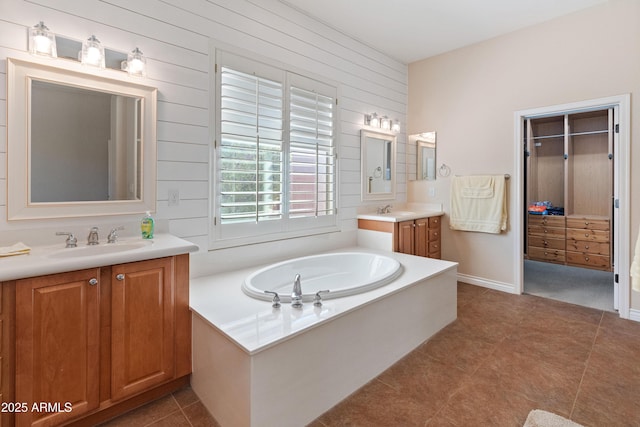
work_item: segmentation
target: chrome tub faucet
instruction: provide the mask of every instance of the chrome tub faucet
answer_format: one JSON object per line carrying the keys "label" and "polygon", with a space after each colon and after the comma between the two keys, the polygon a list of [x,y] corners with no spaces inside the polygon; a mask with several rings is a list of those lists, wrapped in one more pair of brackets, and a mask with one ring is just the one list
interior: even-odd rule
{"label": "chrome tub faucet", "polygon": [[295,279],[294,277],[293,291],[291,295],[291,303],[292,307],[297,308],[302,308],[302,298],[301,281],[300,274],[296,274]]}

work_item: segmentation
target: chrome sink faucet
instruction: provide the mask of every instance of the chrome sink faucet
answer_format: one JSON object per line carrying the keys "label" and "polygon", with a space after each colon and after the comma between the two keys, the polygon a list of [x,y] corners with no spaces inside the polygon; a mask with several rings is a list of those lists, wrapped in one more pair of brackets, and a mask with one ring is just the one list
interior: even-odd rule
{"label": "chrome sink faucet", "polygon": [[296,274],[295,279],[294,277],[293,291],[291,295],[291,299],[292,307],[297,308],[302,308],[302,298],[301,281],[300,274]]}
{"label": "chrome sink faucet", "polygon": [[118,226],[120,227],[113,228],[108,235],[107,240],[108,243],[116,243],[118,238],[117,230],[118,231],[124,230],[124,226]]}
{"label": "chrome sink faucet", "polygon": [[379,214],[383,214],[390,213],[391,211],[392,206],[390,205],[385,205],[387,206],[380,207],[377,209],[377,213]]}
{"label": "chrome sink faucet", "polygon": [[99,243],[98,227],[92,227],[90,230],[87,240],[87,245],[98,245]]}

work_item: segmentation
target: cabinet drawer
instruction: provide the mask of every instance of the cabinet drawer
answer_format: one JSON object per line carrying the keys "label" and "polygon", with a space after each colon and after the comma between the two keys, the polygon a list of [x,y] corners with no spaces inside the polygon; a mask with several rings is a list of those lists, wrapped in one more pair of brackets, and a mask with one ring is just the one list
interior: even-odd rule
{"label": "cabinet drawer", "polygon": [[567,218],[566,223],[567,228],[583,229],[596,230],[609,230],[609,220],[601,220],[586,218]]}
{"label": "cabinet drawer", "polygon": [[528,255],[530,259],[535,259],[547,261],[560,262],[565,262],[565,251],[563,250],[546,249],[542,248],[529,247]]}
{"label": "cabinet drawer", "polygon": [[591,254],[586,254],[574,252],[567,252],[566,256],[567,260],[567,264],[578,265],[587,267],[607,270],[610,269],[610,259],[608,256]]}
{"label": "cabinet drawer", "polygon": [[550,227],[546,226],[530,225],[528,228],[529,235],[535,236],[539,236],[551,238],[564,239],[565,237],[565,229],[563,228]]}
{"label": "cabinet drawer", "polygon": [[586,253],[604,255],[608,256],[610,251],[609,243],[604,243],[588,241],[567,240],[566,245],[566,250],[569,251]]}
{"label": "cabinet drawer", "polygon": [[609,231],[596,230],[586,229],[567,229],[567,240],[586,241],[597,242],[601,242],[605,243],[610,241],[609,240],[610,235]]}
{"label": "cabinet drawer", "polygon": [[542,225],[554,227],[565,227],[565,216],[534,215],[529,215],[528,220],[530,225]]}
{"label": "cabinet drawer", "polygon": [[429,251],[428,249],[429,254],[442,251],[441,250],[441,247],[439,239],[438,241],[429,242]]}
{"label": "cabinet drawer", "polygon": [[440,239],[440,230],[439,228],[437,229],[429,229],[428,234],[428,238],[430,242],[433,241],[439,241]]}
{"label": "cabinet drawer", "polygon": [[435,216],[433,217],[429,217],[429,221],[428,219],[429,224],[429,228],[432,229],[438,228],[439,229],[441,225],[441,216]]}
{"label": "cabinet drawer", "polygon": [[565,239],[558,239],[550,238],[539,236],[532,236],[534,235],[528,237],[528,243],[530,247],[534,247],[552,249],[556,249],[565,250]]}
{"label": "cabinet drawer", "polygon": [[439,250],[438,252],[430,253],[429,253],[428,257],[434,259],[441,259],[441,253]]}

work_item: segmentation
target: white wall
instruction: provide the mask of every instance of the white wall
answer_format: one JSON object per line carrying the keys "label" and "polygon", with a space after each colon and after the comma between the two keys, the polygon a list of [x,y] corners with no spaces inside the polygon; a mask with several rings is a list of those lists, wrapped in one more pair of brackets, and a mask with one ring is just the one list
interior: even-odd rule
{"label": "white wall", "polygon": [[[631,93],[631,195],[631,226],[633,243],[640,223],[640,198],[635,196],[640,185],[640,151],[634,148],[634,135],[640,134],[640,3],[636,0],[611,0],[604,4],[481,43],[411,64],[409,70],[408,134],[424,131],[437,131],[438,145],[437,162],[449,165],[454,174],[515,173],[515,157],[520,148],[514,140],[514,112],[522,110]],[[458,232],[449,230],[445,223],[442,235],[442,254],[444,259],[460,261],[458,272],[496,286],[514,287],[516,281],[514,265],[519,262],[515,231],[511,230],[503,235]],[[434,201],[428,195],[429,186],[436,190],[435,199],[449,209],[449,193],[450,179],[439,179],[434,182],[409,182],[409,201]],[[522,209],[514,204],[517,179],[512,179],[509,204],[510,224],[515,222],[513,215]],[[640,307],[637,295],[632,295],[632,307]]]}
{"label": "white wall", "polygon": [[[81,41],[94,33],[107,48],[124,52],[139,47],[148,58],[148,84],[158,87],[158,204],[157,219],[168,219],[171,232],[206,248],[208,241],[211,119],[214,115],[210,107],[210,86],[213,79],[210,49],[210,42],[219,42],[280,61],[286,66],[318,75],[339,83],[340,218],[343,234],[302,239],[291,242],[256,246],[251,250],[215,251],[207,261],[210,269],[216,265],[228,267],[228,259],[253,257],[255,261],[271,257],[274,253],[308,251],[317,246],[355,243],[356,211],[360,205],[360,162],[359,135],[364,113],[374,111],[394,117],[406,124],[407,67],[274,0],[179,0],[113,0],[106,2],[95,0],[1,0],[0,6],[0,231],[45,227],[90,226],[102,222],[113,222],[113,218],[84,219],[25,222],[6,222],[6,107],[6,57],[27,58],[27,28],[42,20],[53,32]],[[398,202],[406,201],[406,185],[403,163],[398,168]],[[179,189],[180,201],[178,206],[167,206],[169,189]],[[404,159],[404,131],[399,137],[399,158]]]}

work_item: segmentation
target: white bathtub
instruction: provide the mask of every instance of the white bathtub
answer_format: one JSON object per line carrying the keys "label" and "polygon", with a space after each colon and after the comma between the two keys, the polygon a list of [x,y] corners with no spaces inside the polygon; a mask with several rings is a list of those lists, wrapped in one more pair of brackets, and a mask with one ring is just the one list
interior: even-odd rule
{"label": "white bathtub", "polygon": [[264,291],[277,292],[283,302],[290,302],[295,276],[299,274],[301,283],[303,301],[312,301],[317,291],[329,290],[321,296],[324,300],[352,295],[374,289],[389,283],[399,276],[402,272],[401,263],[395,259],[379,254],[363,252],[338,252],[297,258],[285,261],[262,268],[249,275],[242,283],[242,290],[251,297],[264,300],[271,300],[272,296]]}
{"label": "white bathtub", "polygon": [[276,309],[268,301],[248,297],[241,289],[240,283],[257,271],[256,267],[190,279],[190,304],[193,315],[193,369],[191,385],[203,404],[223,426],[256,427],[268,426],[295,427],[306,425],[379,374],[456,318],[456,295],[457,263],[354,247],[344,249],[336,253],[354,252],[375,254],[398,261],[402,272],[387,284],[368,291],[324,301],[322,308],[305,301],[301,309],[292,308],[288,302]]}

